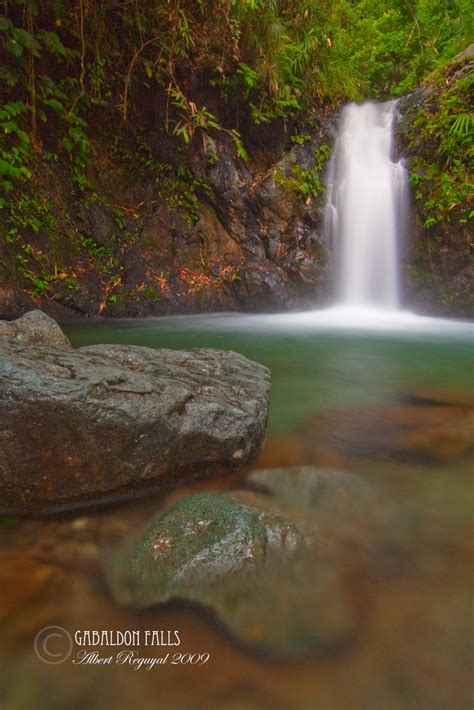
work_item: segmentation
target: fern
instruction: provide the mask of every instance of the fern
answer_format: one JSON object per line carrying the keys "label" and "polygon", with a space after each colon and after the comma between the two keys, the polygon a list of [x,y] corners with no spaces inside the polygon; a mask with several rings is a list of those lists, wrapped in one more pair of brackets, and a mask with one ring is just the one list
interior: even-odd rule
{"label": "fern", "polygon": [[474,126],[474,114],[467,114],[463,113],[455,117],[448,133],[454,137],[459,137],[464,136],[471,132]]}

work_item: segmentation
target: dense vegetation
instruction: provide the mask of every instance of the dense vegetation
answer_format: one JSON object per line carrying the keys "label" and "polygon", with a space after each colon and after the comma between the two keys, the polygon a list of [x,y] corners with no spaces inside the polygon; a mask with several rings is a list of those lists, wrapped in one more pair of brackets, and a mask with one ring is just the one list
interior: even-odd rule
{"label": "dense vegetation", "polygon": [[471,171],[473,152],[472,140],[474,124],[470,101],[472,96],[474,81],[473,74],[464,75],[461,68],[460,75],[446,87],[447,80],[445,74],[437,77],[438,91],[434,89],[430,100],[418,108],[414,119],[411,140],[411,149],[413,153],[411,183],[415,190],[415,199],[422,200],[428,189],[429,197],[422,206],[425,217],[424,225],[427,229],[450,219],[454,209],[461,225],[466,224],[473,216],[471,199],[472,195]]}
{"label": "dense vegetation", "polygon": [[[229,137],[239,158],[250,158],[274,131],[284,139],[306,135],[311,122],[328,107],[350,99],[399,96],[415,86],[428,72],[442,69],[467,43],[470,32],[470,0],[19,0],[4,0],[0,8],[0,206],[4,215],[2,231],[7,244],[14,250],[19,267],[39,292],[48,289],[48,282],[30,271],[28,261],[32,258],[28,235],[39,231],[54,234],[55,225],[48,200],[32,186],[42,160],[67,165],[77,191],[86,195],[94,189],[87,169],[93,159],[93,140],[102,133],[113,134],[115,153],[128,157],[140,154],[144,163],[160,173],[162,189],[193,215],[196,187],[184,168],[172,177],[166,155],[153,155],[142,137],[146,129],[153,129],[184,147],[197,140],[206,141],[219,134]],[[454,101],[442,109],[439,131],[439,169],[459,171],[466,160],[465,143],[472,130],[471,114]]]}
{"label": "dense vegetation", "polygon": [[437,292],[439,303],[454,308],[456,313],[470,316],[474,306],[472,285],[473,243],[471,226],[474,215],[472,173],[474,123],[472,111],[472,97],[474,78],[472,52],[464,52],[446,66],[432,73],[422,89],[404,101],[404,117],[401,127],[405,150],[410,156],[410,181],[416,206],[416,220],[412,226],[416,237],[411,248],[412,256],[408,270],[411,278],[419,291],[426,294]]}
{"label": "dense vegetation", "polygon": [[197,91],[215,88],[222,106],[227,108],[232,131],[241,122],[263,123],[280,116],[288,119],[296,112],[319,104],[322,100],[400,94],[411,88],[427,70],[445,62],[466,46],[469,35],[470,0],[294,0],[136,0],[131,2],[75,0],[68,2],[57,0],[6,0],[0,22],[2,46],[2,96],[19,100],[18,113],[28,112],[31,138],[37,142],[39,123],[52,118],[67,123],[69,139],[63,142],[65,150],[84,150],[80,116],[95,106],[113,106],[125,120],[132,115],[145,90],[166,93],[166,127],[189,141],[197,128],[216,128],[216,118],[205,106],[193,100]]}

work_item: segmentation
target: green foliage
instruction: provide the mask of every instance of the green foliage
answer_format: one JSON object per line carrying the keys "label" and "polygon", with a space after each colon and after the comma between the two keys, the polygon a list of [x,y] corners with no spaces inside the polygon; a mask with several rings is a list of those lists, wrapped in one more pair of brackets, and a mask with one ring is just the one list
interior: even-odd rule
{"label": "green foliage", "polygon": [[248,155],[240,136],[237,130],[224,128],[219,122],[217,118],[204,106],[200,109],[192,102],[188,101],[182,91],[177,87],[169,87],[168,93],[175,108],[179,110],[179,118],[175,121],[173,129],[173,134],[182,138],[185,144],[191,143],[194,135],[198,129],[208,134],[211,130],[228,133],[234,143],[238,157],[243,159],[247,159]]}
{"label": "green foliage", "polygon": [[60,148],[70,157],[74,180],[80,189],[88,188],[87,172],[91,151],[88,129],[89,110],[113,105],[125,120],[137,111],[144,91],[158,91],[166,105],[165,128],[188,144],[198,136],[223,131],[230,136],[241,159],[248,158],[238,126],[227,123],[199,101],[189,77],[196,76],[202,92],[206,84],[219,92],[220,105],[227,115],[239,115],[243,110],[254,125],[267,124],[280,117],[287,121],[299,112],[311,112],[322,101],[399,94],[408,89],[427,71],[444,64],[466,45],[471,32],[469,0],[250,0],[171,0],[163,2],[120,3],[116,0],[91,4],[80,0],[5,0],[0,18],[0,52],[2,56],[0,83],[8,102],[21,101],[32,142],[37,145],[42,124],[50,124]]}
{"label": "green foliage", "polygon": [[331,157],[331,148],[327,145],[321,145],[316,150],[314,154],[314,162],[312,166],[304,169],[297,164],[293,165],[288,176],[279,171],[275,175],[276,182],[284,189],[290,192],[295,192],[308,202],[319,195],[324,192],[325,188],[321,180],[326,161]]}
{"label": "green foliage", "polygon": [[0,210],[7,207],[8,194],[14,189],[15,184],[31,179],[31,173],[27,166],[30,148],[30,139],[28,135],[21,127],[20,118],[26,111],[26,105],[21,101],[12,101],[3,104],[0,108]]}
{"label": "green foliage", "polygon": [[329,158],[331,154],[331,148],[327,145],[321,145],[315,152],[314,156],[315,160],[314,164],[311,168],[305,169],[297,169],[298,177],[300,182],[299,187],[299,191],[303,198],[307,199],[311,197],[317,197],[320,193],[324,192],[325,188],[321,181],[321,178],[325,163]]}
{"label": "green foliage", "polygon": [[[55,259],[53,246],[57,227],[57,223],[52,213],[52,205],[49,200],[38,196],[32,196],[25,192],[21,192],[17,200],[8,202],[7,217],[4,233],[4,241],[9,252],[12,256],[18,273],[28,286],[29,293],[34,297],[51,294],[54,284],[60,284],[62,288],[70,291],[78,288],[77,280],[68,274],[66,269],[52,263]],[[50,241],[50,248],[47,252],[34,244],[31,235],[37,235],[41,233],[47,235]]]}
{"label": "green foliage", "polygon": [[[125,143],[125,137],[120,134],[115,134],[112,141],[112,149],[116,157],[125,163],[129,169],[139,172],[142,176],[155,184],[157,192],[170,209],[180,212],[190,224],[195,224],[199,217],[199,200],[198,193],[212,200],[212,190],[206,181],[202,178],[194,176],[184,165],[184,156],[176,168],[170,165],[157,160],[150,146],[139,133],[134,136],[133,149]],[[214,163],[217,157],[215,153],[211,153],[210,161]]]}
{"label": "green foliage", "polygon": [[292,135],[290,139],[292,144],[301,145],[310,140],[311,140],[311,135],[309,134],[302,134],[296,133]]}
{"label": "green foliage", "polygon": [[474,80],[472,76],[462,77],[451,83],[448,89],[444,88],[444,72],[440,72],[435,78],[439,83],[438,93],[428,106],[417,111],[414,121],[411,147],[415,154],[412,164],[412,173],[410,182],[415,192],[415,198],[420,202],[424,216],[424,227],[429,232],[436,233],[436,226],[441,223],[457,220],[459,225],[465,225],[472,219],[473,213],[471,208],[473,193],[471,176],[472,172],[474,125],[473,116],[470,111],[472,90]]}
{"label": "green foliage", "polygon": [[337,27],[334,42],[336,65],[343,61],[348,80],[358,97],[399,96],[409,91],[431,70],[442,67],[469,44],[472,33],[472,11],[471,0],[360,0],[356,2],[334,2],[334,11]]}

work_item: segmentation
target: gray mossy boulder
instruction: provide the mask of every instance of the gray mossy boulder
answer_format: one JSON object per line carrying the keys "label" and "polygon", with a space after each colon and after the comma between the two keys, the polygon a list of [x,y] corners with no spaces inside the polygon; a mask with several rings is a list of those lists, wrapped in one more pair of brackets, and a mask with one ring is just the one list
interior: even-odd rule
{"label": "gray mossy boulder", "polygon": [[226,474],[245,465],[260,451],[265,435],[270,393],[270,374],[268,369],[236,353],[211,350],[176,351],[117,345],[101,345],[68,350],[0,339],[0,512],[13,514],[42,512],[97,502],[147,489],[178,484],[187,480]]}
{"label": "gray mossy boulder", "polygon": [[269,560],[283,554],[291,553],[303,544],[303,535],[294,523],[280,516],[241,504],[227,497],[209,493],[203,493],[186,497],[157,517],[144,530],[135,535],[116,555],[109,558],[108,573],[114,587],[116,598],[122,603],[144,607],[176,597],[187,597],[192,589],[205,589],[229,575],[249,573],[269,564]]}
{"label": "gray mossy boulder", "polygon": [[370,485],[354,474],[304,468],[257,471],[249,476],[248,484],[255,487],[224,494],[200,494],[187,497],[158,515],[145,527],[136,531],[113,549],[103,550],[103,567],[106,580],[115,599],[122,604],[140,609],[176,599],[206,606],[238,641],[265,655],[280,657],[339,650],[354,641],[367,614],[366,601],[362,601],[357,588],[367,586],[366,554],[375,546],[385,519],[380,513],[380,502]]}

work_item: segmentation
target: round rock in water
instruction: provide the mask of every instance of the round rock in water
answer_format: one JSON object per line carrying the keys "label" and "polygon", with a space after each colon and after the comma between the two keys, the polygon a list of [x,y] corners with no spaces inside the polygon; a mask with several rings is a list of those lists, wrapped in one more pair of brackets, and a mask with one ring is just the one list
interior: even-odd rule
{"label": "round rock in water", "polygon": [[219,495],[204,493],[187,497],[154,519],[145,530],[105,557],[105,569],[117,601],[139,607],[144,607],[176,597],[203,600],[214,584],[234,575],[246,575],[267,564],[274,554],[291,553],[302,544],[302,535],[294,523],[275,514],[260,511]]}
{"label": "round rock in water", "polygon": [[115,549],[104,551],[103,563],[106,579],[114,597],[120,603],[139,608],[179,599],[206,606],[240,642],[265,655],[283,657],[319,652],[338,652],[356,639],[370,608],[370,599],[364,592],[370,584],[366,557],[378,539],[381,521],[377,512],[377,497],[371,487],[357,476],[340,472],[306,468],[256,471],[247,481],[254,488],[223,494],[201,494],[188,497],[156,516],[143,531],[138,531]]}
{"label": "round rock in water", "polygon": [[327,551],[331,546],[336,548],[342,544],[370,544],[380,526],[386,523],[391,513],[369,483],[357,475],[337,470],[300,466],[277,469],[263,469],[252,472],[246,480],[246,489],[234,493],[234,498],[244,503],[278,511],[282,515],[298,521],[302,524],[311,536],[313,544]]}
{"label": "round rock in water", "polygon": [[0,513],[34,513],[98,502],[153,487],[176,484],[186,480],[226,474],[246,464],[260,451],[265,435],[270,393],[270,374],[267,368],[235,353],[210,350],[176,351],[117,345],[99,345],[72,350],[0,339]]}

